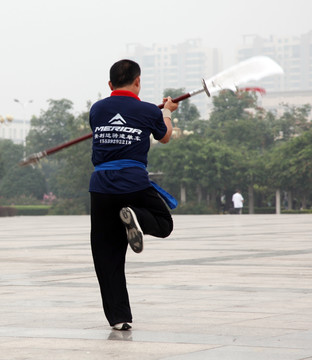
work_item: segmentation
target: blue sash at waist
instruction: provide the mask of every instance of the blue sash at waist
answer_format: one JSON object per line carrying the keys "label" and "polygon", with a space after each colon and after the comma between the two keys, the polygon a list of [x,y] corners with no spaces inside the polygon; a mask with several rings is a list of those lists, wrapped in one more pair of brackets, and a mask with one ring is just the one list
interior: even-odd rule
{"label": "blue sash at waist", "polygon": [[103,163],[95,166],[95,171],[106,170],[120,170],[124,168],[134,167],[138,167],[142,168],[146,170],[146,167],[144,163],[135,160],[127,159],[119,159],[121,160],[116,160],[108,162]]}
{"label": "blue sash at waist", "polygon": [[[135,160],[127,159],[119,159],[121,160],[116,160],[108,162],[103,163],[95,166],[95,171],[108,170],[120,170],[124,168],[135,167],[139,167],[146,170],[146,167],[144,163]],[[178,204],[177,200],[158,185],[152,181],[150,181],[150,183],[156,190],[164,200],[166,202],[170,209],[174,209],[176,208]]]}

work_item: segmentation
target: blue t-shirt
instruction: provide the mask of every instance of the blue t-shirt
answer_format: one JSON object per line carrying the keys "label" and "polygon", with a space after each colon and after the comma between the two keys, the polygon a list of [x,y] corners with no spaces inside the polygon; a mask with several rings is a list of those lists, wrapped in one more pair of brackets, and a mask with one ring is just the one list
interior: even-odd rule
{"label": "blue t-shirt", "polygon": [[[150,146],[150,135],[152,134],[156,140],[160,140],[165,136],[167,129],[163,119],[162,113],[157,106],[146,102],[142,102],[135,94],[129,91],[117,90],[112,92],[111,97],[106,98],[95,103],[90,110],[90,124],[93,134],[92,161],[94,166],[111,161],[123,159],[129,159],[141,162],[147,166],[147,156]],[[93,172],[91,176],[89,190],[91,192],[110,193],[115,194],[128,193],[142,190],[150,186],[147,170],[137,167],[132,167],[119,170],[102,170]]]}

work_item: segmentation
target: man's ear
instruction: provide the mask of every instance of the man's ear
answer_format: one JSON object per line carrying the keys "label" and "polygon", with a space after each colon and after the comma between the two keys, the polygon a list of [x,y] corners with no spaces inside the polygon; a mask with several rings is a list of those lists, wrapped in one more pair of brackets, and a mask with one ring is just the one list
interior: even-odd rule
{"label": "man's ear", "polygon": [[108,83],[108,84],[111,90],[112,90],[113,92],[114,88],[112,84],[110,80]]}
{"label": "man's ear", "polygon": [[140,76],[139,76],[135,79],[134,83],[136,87],[140,87]]}

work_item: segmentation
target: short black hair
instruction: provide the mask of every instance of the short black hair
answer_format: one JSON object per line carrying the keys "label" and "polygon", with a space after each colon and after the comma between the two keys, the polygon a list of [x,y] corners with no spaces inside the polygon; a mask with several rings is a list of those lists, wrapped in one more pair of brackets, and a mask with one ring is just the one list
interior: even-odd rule
{"label": "short black hair", "polygon": [[125,59],[123,59],[113,64],[110,70],[110,80],[114,88],[118,88],[126,86],[132,84],[135,79],[139,76],[141,75],[141,70],[139,65],[135,62],[131,60]]}

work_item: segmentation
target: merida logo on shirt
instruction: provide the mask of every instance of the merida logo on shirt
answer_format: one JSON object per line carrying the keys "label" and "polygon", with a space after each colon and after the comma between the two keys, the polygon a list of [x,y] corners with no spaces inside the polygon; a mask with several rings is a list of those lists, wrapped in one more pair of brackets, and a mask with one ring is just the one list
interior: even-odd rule
{"label": "merida logo on shirt", "polygon": [[108,125],[98,126],[94,129],[94,140],[102,144],[130,145],[142,141],[141,136],[142,130],[128,126],[126,120],[118,113],[108,121]]}
{"label": "merida logo on shirt", "polygon": [[107,122],[112,125],[109,125],[96,127],[94,131],[95,133],[100,132],[122,132],[136,134],[141,134],[142,130],[126,126],[126,122],[120,114],[118,113],[110,120]]}
{"label": "merida logo on shirt", "polygon": [[115,115],[112,119],[107,122],[114,125],[122,125],[126,124],[126,122],[120,114],[119,113]]}

